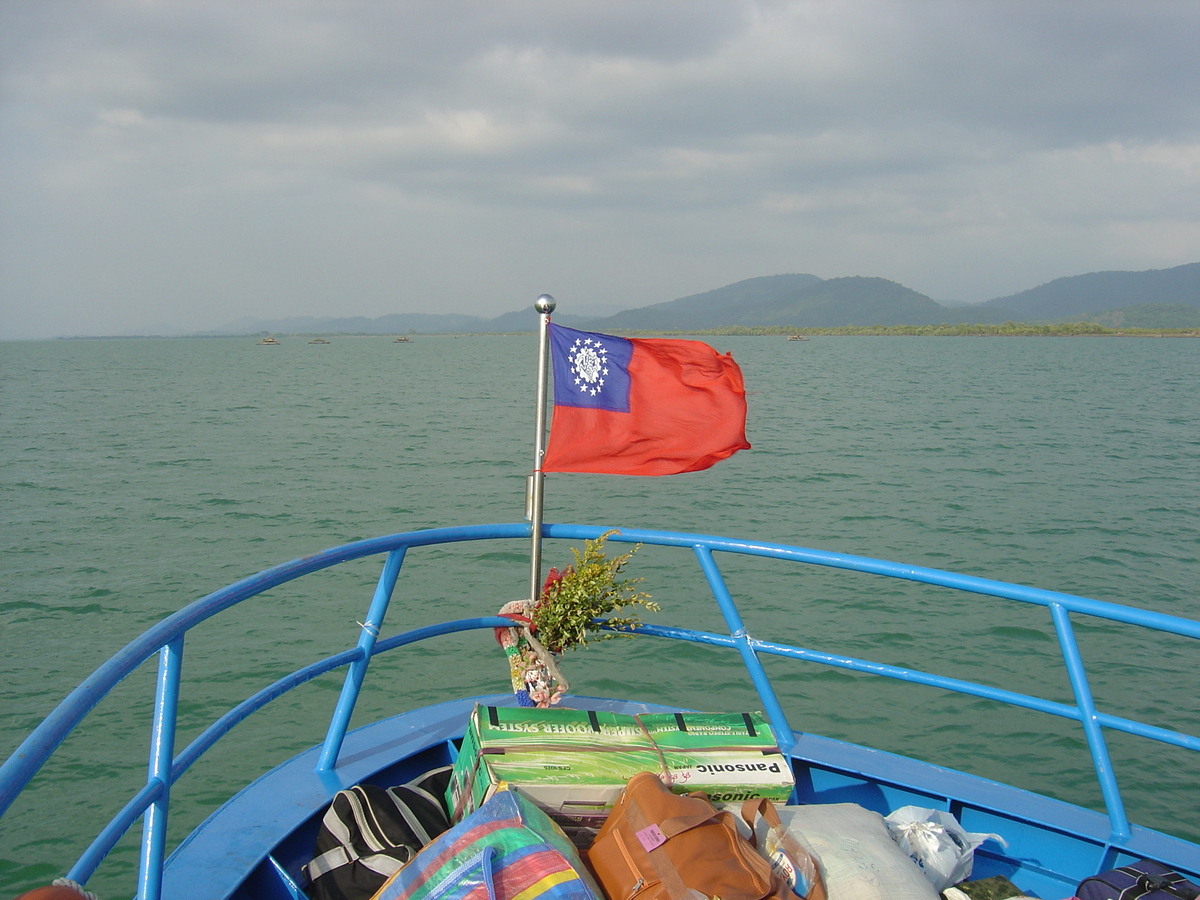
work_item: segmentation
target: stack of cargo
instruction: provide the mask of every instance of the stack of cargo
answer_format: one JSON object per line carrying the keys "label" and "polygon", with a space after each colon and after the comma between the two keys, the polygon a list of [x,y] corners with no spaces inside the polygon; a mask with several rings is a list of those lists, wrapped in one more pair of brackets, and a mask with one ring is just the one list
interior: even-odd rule
{"label": "stack of cargo", "polygon": [[681,713],[629,715],[581,710],[475,706],[446,794],[455,821],[482,805],[503,782],[518,787],[553,818],[579,845],[585,845],[604,821],[628,780],[640,772],[654,772],[676,793],[702,790],[716,802],[761,798],[785,802],[793,789],[793,774],[762,714]]}

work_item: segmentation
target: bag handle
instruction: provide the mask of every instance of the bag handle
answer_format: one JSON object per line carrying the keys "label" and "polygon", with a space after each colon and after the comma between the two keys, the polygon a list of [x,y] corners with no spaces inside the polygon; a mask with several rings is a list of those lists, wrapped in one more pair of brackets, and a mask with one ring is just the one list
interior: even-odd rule
{"label": "bag handle", "polygon": [[1157,891],[1162,891],[1186,900],[1196,900],[1200,893],[1187,886],[1186,880],[1177,875],[1178,880],[1172,879],[1165,875],[1151,875],[1140,872],[1137,877],[1137,887],[1141,889],[1144,895]]}
{"label": "bag handle", "polygon": [[721,811],[716,809],[708,800],[697,796],[685,795],[679,799],[694,801],[690,805],[694,810],[669,817],[658,823],[665,837],[670,838],[703,824],[721,815]]}
{"label": "bag handle", "polygon": [[664,839],[671,838],[720,816],[722,811],[716,809],[703,793],[695,792],[685,795],[672,794],[653,772],[644,772],[634,776],[630,781],[625,793],[627,808],[634,809],[641,822],[636,829],[645,828],[652,821],[638,801],[637,794],[642,784],[649,784],[656,792],[661,791],[665,793],[677,813],[653,823],[660,831]]}
{"label": "bag handle", "polygon": [[489,900],[497,900],[494,878],[494,867],[495,847],[488,845],[484,847],[479,859],[479,865],[482,869],[484,881],[487,891]]}
{"label": "bag handle", "polygon": [[762,815],[771,828],[783,828],[782,822],[774,805],[770,800],[763,798],[745,800],[741,807],[741,814],[743,819],[749,827],[750,833],[749,842],[757,850],[757,838],[755,826],[755,822],[758,815]]}

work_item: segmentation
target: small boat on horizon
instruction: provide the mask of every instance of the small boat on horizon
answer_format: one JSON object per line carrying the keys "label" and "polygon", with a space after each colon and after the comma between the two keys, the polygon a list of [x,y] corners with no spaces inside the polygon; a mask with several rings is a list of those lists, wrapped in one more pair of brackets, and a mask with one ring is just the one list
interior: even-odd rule
{"label": "small boat on horizon", "polygon": [[787,337],[787,341],[806,341],[810,339],[801,334],[792,334]]}
{"label": "small boat on horizon", "polygon": [[330,341],[321,337],[317,337],[309,341],[310,344],[329,344]]}
{"label": "small boat on horizon", "polygon": [[393,342],[396,343],[405,343],[412,342],[410,338],[406,336],[402,335],[395,338]]}
{"label": "small boat on horizon", "polygon": [[267,336],[258,341],[257,345],[278,345],[281,343],[272,336]]}

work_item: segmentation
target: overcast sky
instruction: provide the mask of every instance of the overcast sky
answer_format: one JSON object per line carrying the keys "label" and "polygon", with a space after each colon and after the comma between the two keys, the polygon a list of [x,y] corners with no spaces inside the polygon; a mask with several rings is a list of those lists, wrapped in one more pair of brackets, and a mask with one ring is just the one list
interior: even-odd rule
{"label": "overcast sky", "polygon": [[247,316],[364,315],[417,311],[498,315],[551,291],[565,312],[643,306],[768,274],[869,275],[893,279],[943,302],[982,302],[1064,276],[1105,269],[1152,269],[1200,261],[1200,2],[1021,0],[758,2],[731,0],[497,0],[406,2],[391,0],[0,0],[0,338],[197,330]]}

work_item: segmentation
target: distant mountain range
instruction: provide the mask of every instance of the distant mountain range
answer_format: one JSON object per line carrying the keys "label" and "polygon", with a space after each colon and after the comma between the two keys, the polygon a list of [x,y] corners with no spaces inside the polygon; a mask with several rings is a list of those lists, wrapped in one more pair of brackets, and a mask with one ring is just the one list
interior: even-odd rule
{"label": "distant mountain range", "polygon": [[627,310],[594,322],[602,330],[675,330],[684,321],[688,328],[707,329],[738,325],[743,326],[770,325],[804,327],[837,327],[842,325],[903,324],[924,324],[940,321],[946,310],[930,298],[894,282],[880,278],[848,277],[824,280],[812,275],[776,275],[749,279],[711,291],[640,309]]}
{"label": "distant mountain range", "polygon": [[[598,318],[556,313],[555,321],[567,326],[602,331],[686,331],[738,326],[784,326],[798,329],[858,325],[998,324],[1009,320],[1027,322],[1093,321],[1116,327],[1181,328],[1200,327],[1200,262],[1162,270],[1099,272],[1061,278],[1025,291],[972,306],[945,307],[923,294],[883,278],[857,276],[825,279],[809,274],[786,274],[751,278],[710,291]],[[401,313],[372,318],[295,317],[273,320],[244,318],[203,334],[304,333],[365,333],[369,334],[519,332],[536,330],[538,317],[531,307],[490,319],[462,314]]]}
{"label": "distant mountain range", "polygon": [[[1200,262],[1167,269],[1137,272],[1107,271],[1062,278],[1010,296],[993,299],[982,304],[982,308],[1003,312],[1010,319],[1063,321],[1089,318],[1094,321],[1104,320],[1133,327],[1171,327],[1152,320],[1167,316],[1179,317],[1179,307],[1194,310],[1200,309]],[[1191,320],[1178,328],[1200,324],[1200,316],[1192,315]]]}

